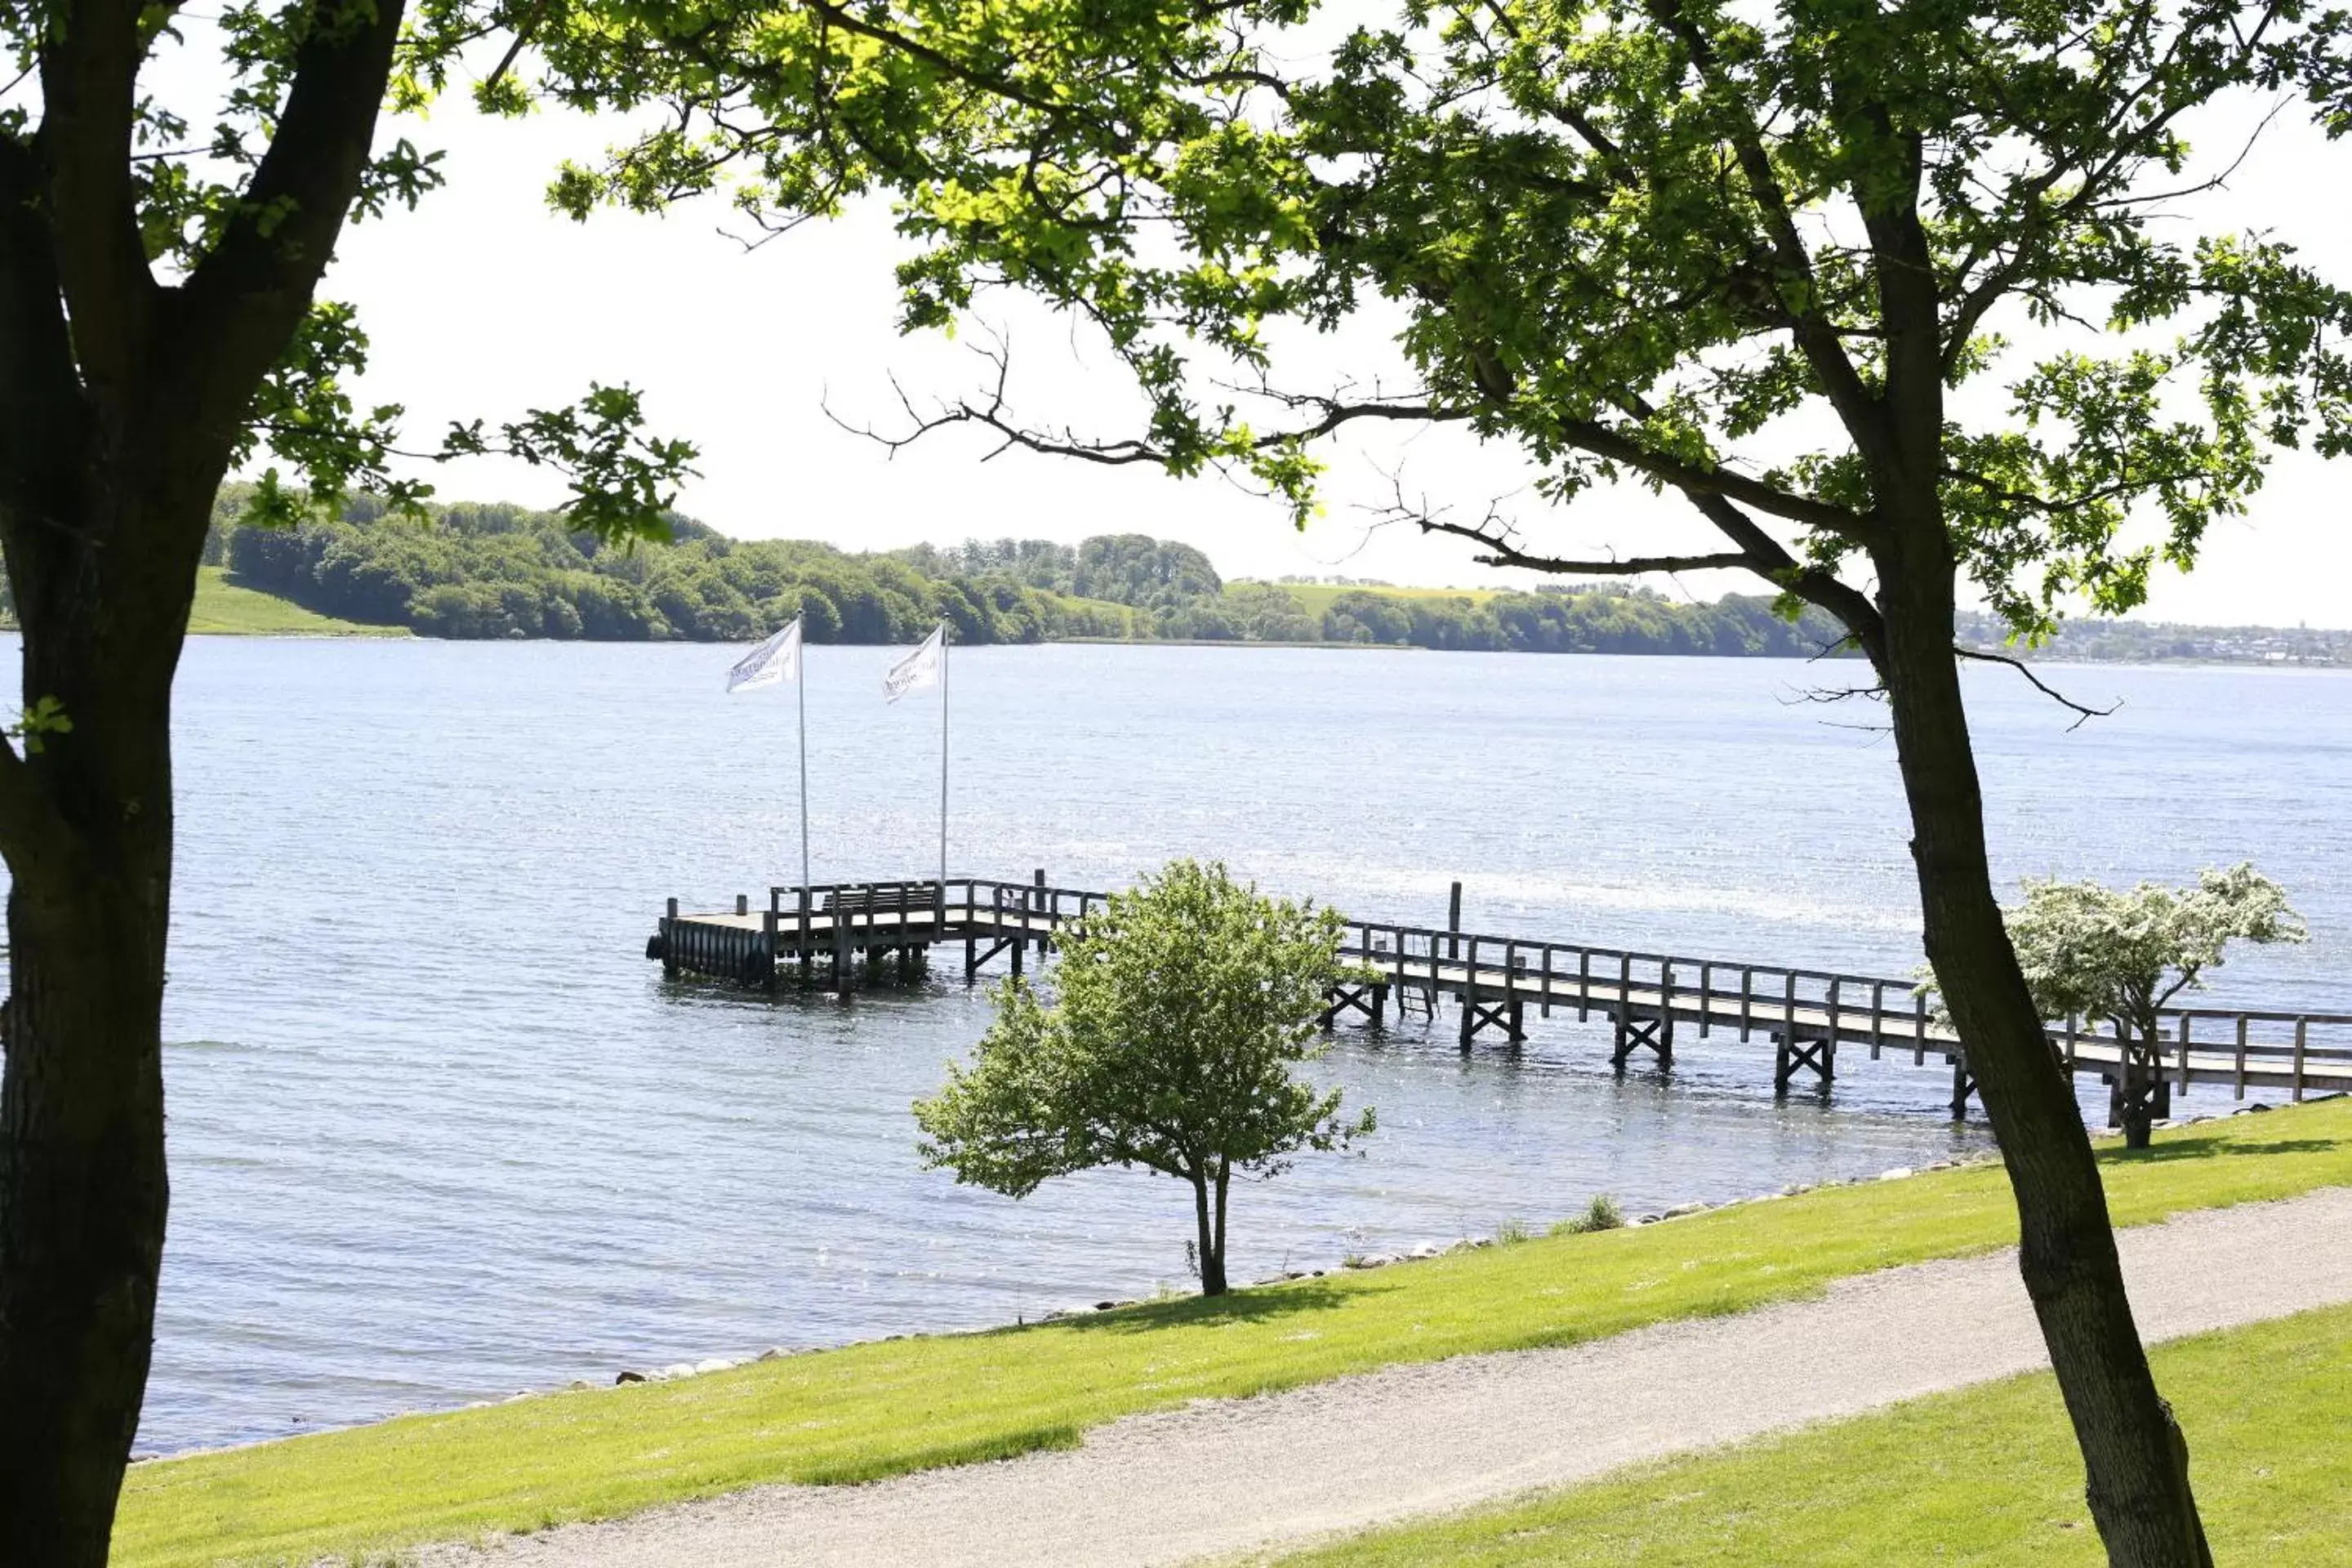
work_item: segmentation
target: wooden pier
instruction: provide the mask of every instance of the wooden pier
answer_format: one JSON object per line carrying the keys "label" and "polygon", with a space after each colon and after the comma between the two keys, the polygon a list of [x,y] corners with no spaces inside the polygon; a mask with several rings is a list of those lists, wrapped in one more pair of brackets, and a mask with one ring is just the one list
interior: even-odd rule
{"label": "wooden pier", "polygon": [[[1771,1044],[1775,1091],[1831,1088],[1842,1050],[1948,1070],[1953,1117],[1962,1117],[1975,1085],[1958,1037],[1935,1017],[1910,981],[1719,959],[1696,958],[1461,930],[1458,883],[1448,929],[1350,920],[1342,952],[1365,976],[1333,988],[1325,1026],[1351,1015],[1381,1027],[1391,1007],[1435,1017],[1444,1005],[1456,1008],[1461,1051],[1489,1038],[1515,1047],[1526,1038],[1529,1020],[1566,1012],[1612,1025],[1612,1063],[1672,1066],[1678,1029]],[[1001,955],[1020,974],[1026,956],[1049,952],[1057,933],[1107,901],[1106,893],[1047,886],[1042,871],[1027,883],[971,878],[772,888],[761,909],[740,896],[732,911],[682,913],[673,899],[646,950],[668,975],[697,974],[772,988],[782,983],[819,984],[845,995],[861,983],[925,973],[932,947],[961,942],[966,981]],[[2140,1042],[2069,1018],[2048,1026],[2053,1059],[2072,1076],[2095,1074],[2110,1085],[2111,1112],[2117,1121],[2133,1102],[2158,1119],[2169,1115],[2171,1095],[2197,1085],[2285,1090],[2293,1097],[2352,1090],[2352,1014],[2169,1006],[2161,1013],[2159,1038]]]}

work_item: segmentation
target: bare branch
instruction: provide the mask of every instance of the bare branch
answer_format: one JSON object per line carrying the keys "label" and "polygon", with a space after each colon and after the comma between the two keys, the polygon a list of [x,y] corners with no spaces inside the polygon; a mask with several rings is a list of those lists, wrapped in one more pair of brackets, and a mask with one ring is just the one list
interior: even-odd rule
{"label": "bare branch", "polygon": [[2092,719],[2111,716],[2124,705],[2120,698],[2105,709],[2093,707],[2075,700],[2044,682],[2022,660],[2011,656],[1955,645],[1954,655],[1962,659],[2000,664],[2013,668],[2040,692],[2078,715],[2067,730],[2070,733]]}
{"label": "bare branch", "polygon": [[[982,399],[942,402],[929,414],[921,413],[894,377],[891,384],[911,424],[904,434],[891,435],[847,422],[826,407],[826,416],[841,427],[873,440],[894,454],[941,428],[961,425],[976,425],[1003,437],[989,458],[1016,447],[1052,456],[1068,457],[1108,466],[1166,465],[1171,454],[1145,437],[1101,440],[1082,437],[1069,428],[1055,434],[1021,425],[1008,411],[1009,348],[1000,335],[991,342],[974,344],[972,350],[993,367],[992,384]],[[1263,395],[1289,407],[1315,409],[1316,417],[1291,427],[1254,437],[1247,448],[1258,452],[1319,438],[1358,420],[1379,420],[1440,423],[1466,421],[1470,411],[1442,408],[1419,400],[1353,399],[1268,392]]]}
{"label": "bare branch", "polygon": [[1486,515],[1476,523],[1458,522],[1428,507],[1425,498],[1418,507],[1405,501],[1400,482],[1391,475],[1396,498],[1388,505],[1370,509],[1382,523],[1407,522],[1425,532],[1444,534],[1475,542],[1487,552],[1471,557],[1478,564],[1523,568],[1550,574],[1620,576],[1704,570],[1759,570],[1759,562],[1743,552],[1579,560],[1539,554],[1525,550],[1513,542],[1514,528],[1499,510],[1498,503],[1490,502]]}

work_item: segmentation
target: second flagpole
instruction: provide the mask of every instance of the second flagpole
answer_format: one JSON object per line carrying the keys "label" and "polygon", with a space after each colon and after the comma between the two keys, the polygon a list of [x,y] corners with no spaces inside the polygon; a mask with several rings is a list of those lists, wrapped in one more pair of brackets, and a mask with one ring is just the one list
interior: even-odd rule
{"label": "second flagpole", "polygon": [[809,824],[805,724],[806,651],[805,617],[803,613],[801,622],[795,684],[798,711],[799,780],[802,873],[801,896],[804,925],[810,882]]}

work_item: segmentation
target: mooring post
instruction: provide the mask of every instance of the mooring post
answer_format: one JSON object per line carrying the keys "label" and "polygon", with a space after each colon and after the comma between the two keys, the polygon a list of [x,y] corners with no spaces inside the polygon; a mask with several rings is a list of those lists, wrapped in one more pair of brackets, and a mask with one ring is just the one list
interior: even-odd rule
{"label": "mooring post", "polygon": [[778,913],[772,907],[761,913],[761,961],[760,966],[760,977],[763,989],[772,992],[776,986],[776,955],[778,927]]}
{"label": "mooring post", "polygon": [[736,900],[736,915],[740,916],[748,915],[749,910],[749,901],[747,894],[738,893]]}
{"label": "mooring post", "polygon": [[833,990],[845,1001],[854,987],[854,957],[851,946],[848,918],[843,910],[840,895],[836,895],[834,915]]}
{"label": "mooring post", "polygon": [[677,924],[678,910],[678,900],[673,897],[667,900],[666,915],[662,928],[662,960],[665,978],[675,979],[679,972],[677,956]]}
{"label": "mooring post", "polygon": [[[1034,870],[1033,882],[1035,892],[1031,895],[1030,909],[1034,911],[1043,903],[1041,896],[1046,887],[1046,872],[1042,867]],[[1041,934],[1035,938],[1038,952],[1041,957],[1048,951],[1046,938]],[[1029,929],[1029,921],[1024,917],[1024,932]]]}
{"label": "mooring post", "polygon": [[813,962],[811,930],[812,889],[805,882],[798,889],[798,941],[799,964],[803,981],[808,978]]}
{"label": "mooring post", "polygon": [[[1463,885],[1458,879],[1451,883],[1449,904],[1448,933],[1458,933],[1462,929]],[[1450,938],[1448,945],[1448,961],[1458,960],[1460,953],[1459,942]]]}

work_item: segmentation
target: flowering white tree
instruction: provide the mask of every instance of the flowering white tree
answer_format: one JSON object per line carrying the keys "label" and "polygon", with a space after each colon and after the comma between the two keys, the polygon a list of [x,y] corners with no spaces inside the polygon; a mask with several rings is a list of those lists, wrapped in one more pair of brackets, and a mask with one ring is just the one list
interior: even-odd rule
{"label": "flowering white tree", "polygon": [[2123,891],[2088,881],[2026,880],[2024,902],[2004,911],[2005,923],[2035,1002],[2044,1015],[2108,1021],[2124,1043],[2124,1056],[2111,1103],[2130,1147],[2146,1147],[2151,1121],[2166,1096],[2158,1054],[2159,1008],[2184,991],[2202,988],[2231,940],[2267,944],[2307,941],[2305,923],[2288,905],[2283,888],[2245,862],[2231,868],[2202,870],[2194,888],[2175,889],[2147,882]]}

